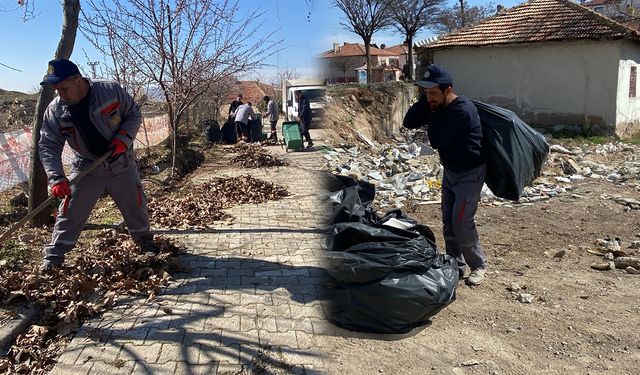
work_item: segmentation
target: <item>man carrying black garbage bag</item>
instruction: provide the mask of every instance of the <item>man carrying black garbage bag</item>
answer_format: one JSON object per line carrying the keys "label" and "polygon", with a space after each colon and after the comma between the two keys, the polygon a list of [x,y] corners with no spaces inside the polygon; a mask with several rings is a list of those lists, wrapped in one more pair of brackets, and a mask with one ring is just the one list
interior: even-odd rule
{"label": "man carrying black garbage bag", "polygon": [[416,128],[426,125],[429,140],[432,147],[438,151],[444,169],[442,185],[442,195],[441,202],[443,229],[447,254],[458,259],[461,278],[464,274],[467,265],[472,269],[466,281],[470,285],[480,285],[484,279],[487,267],[485,254],[479,240],[474,218],[479,201],[486,174],[486,163],[482,150],[482,132],[481,123],[476,108],[469,99],[454,92],[452,77],[444,67],[437,65],[429,65],[422,81],[416,83],[419,87],[419,100],[409,109],[404,118],[403,126],[407,128]]}

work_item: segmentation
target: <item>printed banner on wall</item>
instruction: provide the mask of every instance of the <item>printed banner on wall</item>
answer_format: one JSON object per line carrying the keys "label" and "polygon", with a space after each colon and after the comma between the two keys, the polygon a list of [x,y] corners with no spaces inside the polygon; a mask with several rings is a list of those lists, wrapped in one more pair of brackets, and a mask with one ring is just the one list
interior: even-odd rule
{"label": "printed banner on wall", "polygon": [[[0,133],[0,191],[8,189],[20,183],[28,180],[30,165],[30,153],[32,138],[32,134],[30,129]],[[137,135],[134,147],[138,148],[156,145],[166,139],[170,135],[169,115],[162,115],[154,117],[143,118],[143,123]],[[65,144],[62,157],[63,164],[69,165],[73,159],[73,151]]]}

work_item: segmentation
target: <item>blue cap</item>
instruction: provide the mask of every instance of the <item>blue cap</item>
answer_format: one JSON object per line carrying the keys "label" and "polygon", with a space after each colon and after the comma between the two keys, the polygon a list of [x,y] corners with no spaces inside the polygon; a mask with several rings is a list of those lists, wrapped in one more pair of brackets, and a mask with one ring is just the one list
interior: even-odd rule
{"label": "blue cap", "polygon": [[431,64],[427,68],[422,81],[415,82],[418,86],[429,89],[443,84],[453,85],[453,80],[451,76],[447,70],[443,67],[439,65]]}
{"label": "blue cap", "polygon": [[60,59],[62,58],[49,61],[47,73],[43,80],[40,84],[43,85],[48,83],[51,84],[55,84],[59,83],[68,78],[72,76],[80,74],[78,67],[72,62],[66,59]]}

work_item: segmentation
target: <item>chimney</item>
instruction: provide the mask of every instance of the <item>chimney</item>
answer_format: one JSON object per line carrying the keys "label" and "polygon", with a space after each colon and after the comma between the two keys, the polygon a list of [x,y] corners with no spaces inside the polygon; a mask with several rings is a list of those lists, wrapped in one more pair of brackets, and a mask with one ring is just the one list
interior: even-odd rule
{"label": "chimney", "polygon": [[340,48],[338,43],[333,43],[333,49],[334,53],[338,53],[340,52]]}
{"label": "chimney", "polygon": [[386,46],[385,44],[381,44],[380,49],[384,49],[383,50],[387,47]]}

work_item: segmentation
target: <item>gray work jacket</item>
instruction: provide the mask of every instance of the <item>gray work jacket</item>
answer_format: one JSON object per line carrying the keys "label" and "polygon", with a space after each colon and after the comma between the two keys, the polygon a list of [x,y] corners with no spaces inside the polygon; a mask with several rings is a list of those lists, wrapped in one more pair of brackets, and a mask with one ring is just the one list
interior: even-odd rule
{"label": "gray work jacket", "polygon": [[[103,81],[92,81],[85,78],[91,87],[89,102],[90,118],[95,127],[105,139],[112,140],[117,137],[127,145],[127,150],[124,155],[112,162],[107,160],[100,170],[108,169],[113,176],[136,167],[133,147],[133,142],[140,127],[142,117],[140,109],[131,96],[117,82]],[[72,171],[80,171],[96,159],[89,150],[76,128],[68,106],[60,97],[56,97],[49,105],[44,115],[42,128],[40,132],[39,151],[40,158],[48,178],[49,184],[53,185],[65,179],[62,161],[62,153],[65,141],[72,148],[75,157],[72,166]]]}

